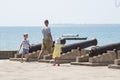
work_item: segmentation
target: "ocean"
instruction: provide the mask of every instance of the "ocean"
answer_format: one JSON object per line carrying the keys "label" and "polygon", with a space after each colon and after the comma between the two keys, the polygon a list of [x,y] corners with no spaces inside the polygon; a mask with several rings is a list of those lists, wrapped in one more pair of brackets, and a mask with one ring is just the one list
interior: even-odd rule
{"label": "ocean", "polygon": [[[88,39],[96,38],[98,40],[98,44],[97,46],[105,45],[108,44],[118,42],[120,42],[120,24],[64,24],[66,25],[61,24],[57,24],[55,25],[50,25],[51,30],[53,38],[54,41],[57,37],[60,37],[62,38],[63,33],[64,34],[79,34],[79,37],[88,37]],[[0,26],[0,50],[18,50],[21,42],[23,39],[23,33],[27,33],[29,34],[29,38],[28,38],[30,42],[30,44],[37,44],[42,42],[42,32],[41,34],[42,27],[40,26],[26,26],[28,27],[21,26],[17,26],[11,27],[13,26],[8,26],[4,27]],[[85,40],[70,40],[72,41],[67,41],[67,44],[75,43],[78,42],[83,41]]]}

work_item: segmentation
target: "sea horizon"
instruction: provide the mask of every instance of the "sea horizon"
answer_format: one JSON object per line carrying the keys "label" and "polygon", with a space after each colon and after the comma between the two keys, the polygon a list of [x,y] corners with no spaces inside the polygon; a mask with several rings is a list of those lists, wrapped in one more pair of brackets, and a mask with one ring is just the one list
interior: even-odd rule
{"label": "sea horizon", "polygon": [[[111,24],[113,23],[109,24],[111,23],[105,24],[101,24],[103,23],[99,24],[95,23],[91,24],[81,24],[77,23],[79,24],[73,23],[64,23],[66,24],[62,23],[57,23],[59,24],[49,24],[50,26],[53,25],[60,25],[60,26],[58,26],[56,27],[61,27],[62,24],[63,25],[120,25],[119,23],[117,24]],[[2,25],[4,26],[1,25],[0,27],[41,27],[45,25],[19,25],[21,26],[17,25],[10,25],[6,26],[8,25]],[[77,27],[82,27],[80,26],[74,26]],[[96,27],[100,27],[102,26],[98,26]],[[54,27],[55,27],[55,26],[51,26]]]}

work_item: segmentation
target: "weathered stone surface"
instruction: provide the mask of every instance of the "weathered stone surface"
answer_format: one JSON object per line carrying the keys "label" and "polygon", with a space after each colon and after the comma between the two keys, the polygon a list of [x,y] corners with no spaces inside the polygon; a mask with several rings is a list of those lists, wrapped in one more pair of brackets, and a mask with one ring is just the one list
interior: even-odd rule
{"label": "weathered stone surface", "polygon": [[70,60],[74,59],[75,60],[77,56],[80,56],[80,51],[77,49],[72,50],[71,52],[67,52],[67,53],[61,55],[60,59],[64,59],[62,60],[66,59],[70,59]]}
{"label": "weathered stone surface", "polygon": [[120,50],[118,50],[117,53],[117,58],[120,59]]}
{"label": "weathered stone surface", "polygon": [[104,54],[100,55],[89,58],[89,62],[94,63],[113,63],[116,58],[116,53],[113,51],[108,51],[107,53],[102,53]]}
{"label": "weathered stone surface", "polygon": [[32,58],[37,58],[38,54],[37,56],[37,52],[31,52],[33,53],[29,53],[29,57]]}
{"label": "weathered stone surface", "polygon": [[76,58],[76,62],[88,62],[89,58],[89,55],[87,53],[86,55],[78,56]]}
{"label": "weathered stone surface", "polygon": [[97,59],[96,60],[97,63],[100,63],[100,59],[101,55],[96,56]]}
{"label": "weathered stone surface", "polygon": [[52,54],[47,54],[49,55],[44,55],[43,57],[44,61],[46,59],[52,59]]}
{"label": "weathered stone surface", "polygon": [[94,63],[113,63],[116,58],[116,53],[113,51],[107,51],[107,53],[103,53],[102,55],[94,56],[96,57],[91,57],[89,60],[89,62]]}
{"label": "weathered stone surface", "polygon": [[115,61],[114,59],[114,64],[116,65],[120,65],[120,59],[116,59]]}
{"label": "weathered stone surface", "polygon": [[111,54],[111,57],[110,57],[113,61],[117,58],[116,55],[115,51],[108,51],[106,52]]}
{"label": "weathered stone surface", "polygon": [[104,59],[103,57],[105,56],[103,55],[104,53],[101,55],[100,54],[99,63],[102,63]]}
{"label": "weathered stone surface", "polygon": [[[8,60],[13,61],[22,61],[22,58],[11,58]],[[33,61],[37,61],[37,59],[35,58],[29,58],[29,62]],[[24,59],[23,57],[23,61],[26,61],[25,57]]]}
{"label": "weathered stone surface", "polygon": [[107,66],[109,64],[105,63],[96,63],[84,62],[71,62],[71,65],[75,65],[86,66]]}
{"label": "weathered stone surface", "polygon": [[17,52],[18,51],[0,51],[0,59],[7,59],[15,57],[14,56]]}
{"label": "weathered stone surface", "polygon": [[120,69],[120,65],[119,65],[112,64],[108,65],[108,68],[116,69]]}
{"label": "weathered stone surface", "polygon": [[101,55],[100,62],[103,63],[107,63],[109,61],[106,59],[110,59],[109,58],[106,53],[103,53],[103,55]]}
{"label": "weathered stone surface", "polygon": [[90,57],[89,60],[90,63],[96,63],[96,56],[92,57]]}
{"label": "weathered stone surface", "polygon": [[[47,59],[47,60],[45,59],[41,59],[37,62],[44,62],[49,63],[53,63],[55,61],[52,59]],[[61,58],[59,62],[60,64],[73,62],[75,60],[61,60]]]}
{"label": "weathered stone surface", "polygon": [[13,57],[17,58],[20,58],[22,54],[17,53],[13,55],[15,56]]}
{"label": "weathered stone surface", "polygon": [[114,56],[110,53],[106,53],[107,58],[107,62],[112,63],[113,63],[114,59],[111,57]]}
{"label": "weathered stone surface", "polygon": [[89,50],[81,49],[80,52],[80,56],[84,55],[89,54]]}

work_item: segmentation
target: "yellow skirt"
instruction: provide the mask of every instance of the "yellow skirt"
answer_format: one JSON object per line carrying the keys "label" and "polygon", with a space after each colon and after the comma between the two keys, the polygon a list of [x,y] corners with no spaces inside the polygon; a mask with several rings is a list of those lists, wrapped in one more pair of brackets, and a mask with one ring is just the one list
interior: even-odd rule
{"label": "yellow skirt", "polygon": [[62,45],[60,44],[55,44],[55,45],[53,53],[53,57],[52,55],[53,58],[60,57],[61,49]]}

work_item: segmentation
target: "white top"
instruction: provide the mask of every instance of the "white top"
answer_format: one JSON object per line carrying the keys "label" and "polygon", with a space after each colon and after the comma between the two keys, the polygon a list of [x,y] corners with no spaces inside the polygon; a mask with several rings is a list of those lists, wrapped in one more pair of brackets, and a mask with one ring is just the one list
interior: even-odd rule
{"label": "white top", "polygon": [[45,27],[42,29],[43,39],[48,40],[49,39],[49,35],[47,34],[51,33],[51,32],[49,27]]}
{"label": "white top", "polygon": [[25,49],[29,49],[30,45],[29,47],[29,40],[23,40],[22,43],[22,47]]}
{"label": "white top", "polygon": [[55,43],[57,44],[61,44],[61,38],[57,38]]}

